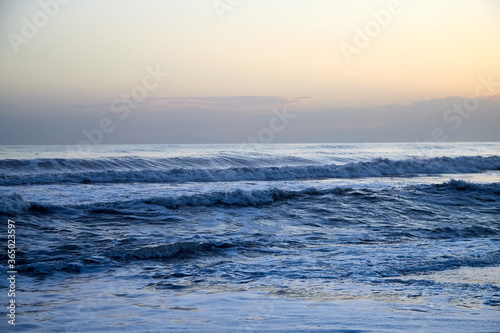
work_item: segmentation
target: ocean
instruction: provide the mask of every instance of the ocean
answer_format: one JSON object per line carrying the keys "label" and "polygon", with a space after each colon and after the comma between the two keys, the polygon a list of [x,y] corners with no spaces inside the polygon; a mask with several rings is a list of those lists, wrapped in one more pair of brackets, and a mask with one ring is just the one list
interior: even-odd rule
{"label": "ocean", "polygon": [[[174,145],[100,145],[82,153],[74,146],[0,146],[0,203],[2,256],[1,286],[3,317],[0,323],[1,331],[82,332],[120,331],[125,332],[446,332],[500,332],[500,143],[368,143],[358,144]],[[8,224],[15,224],[15,297],[7,297],[12,273],[8,273]],[[15,327],[9,323],[9,302],[15,298]]]}

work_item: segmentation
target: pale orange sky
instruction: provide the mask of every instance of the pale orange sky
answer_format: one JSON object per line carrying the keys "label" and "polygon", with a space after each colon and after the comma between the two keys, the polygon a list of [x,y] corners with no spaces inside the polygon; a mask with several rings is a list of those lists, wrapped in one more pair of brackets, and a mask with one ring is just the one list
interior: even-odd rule
{"label": "pale orange sky", "polygon": [[213,6],[214,1],[199,0],[177,1],[71,1],[60,8],[28,43],[19,44],[17,54],[8,33],[22,36],[23,16],[30,20],[41,8],[37,1],[4,1],[1,8],[0,95],[3,99],[22,98],[26,95],[53,100],[104,101],[128,90],[142,78],[145,67],[158,65],[170,74],[168,81],[151,94],[162,97],[217,96],[277,96],[288,98],[311,96],[309,107],[373,106],[456,95],[471,96],[479,75],[500,75],[500,2],[493,0],[458,1],[448,0],[400,1],[400,9],[370,42],[347,62],[339,46],[342,42],[353,44],[357,28],[363,29],[374,19],[371,13],[387,9],[391,1],[263,0],[244,1],[221,16]]}

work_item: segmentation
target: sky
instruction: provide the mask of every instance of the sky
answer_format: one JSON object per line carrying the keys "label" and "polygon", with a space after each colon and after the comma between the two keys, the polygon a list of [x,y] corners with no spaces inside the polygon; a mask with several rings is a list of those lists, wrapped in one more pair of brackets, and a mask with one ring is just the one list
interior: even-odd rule
{"label": "sky", "polygon": [[35,1],[2,0],[0,7],[0,144],[77,144],[82,141],[101,143],[238,143],[252,138],[264,142],[465,141],[500,141],[500,0],[389,0],[250,0],[127,0],[45,0]]}

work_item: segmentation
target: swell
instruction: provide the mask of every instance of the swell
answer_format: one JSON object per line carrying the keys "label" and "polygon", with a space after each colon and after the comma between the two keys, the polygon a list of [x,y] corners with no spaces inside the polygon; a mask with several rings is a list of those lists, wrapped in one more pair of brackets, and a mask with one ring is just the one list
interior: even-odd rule
{"label": "swell", "polygon": [[194,254],[198,252],[209,252],[220,249],[228,248],[236,246],[228,243],[218,244],[207,242],[176,242],[178,243],[173,243],[150,246],[146,246],[133,249],[114,249],[108,253],[108,256],[115,259],[154,259],[169,258],[185,254]]}
{"label": "swell", "polygon": [[37,173],[58,172],[103,171],[110,170],[141,170],[146,169],[155,170],[159,170],[171,168],[198,168],[202,167],[209,168],[239,166],[265,166],[289,164],[295,165],[300,164],[313,163],[312,161],[304,158],[292,156],[271,156],[261,155],[252,157],[243,155],[233,154],[219,154],[209,157],[200,156],[198,157],[176,157],[154,158],[131,156],[89,159],[79,158],[51,158],[29,159],[8,159],[0,160],[0,172],[28,174]]}
{"label": "swell", "polygon": [[426,174],[443,174],[476,173],[495,170],[500,170],[500,156],[493,156],[487,157],[477,156],[471,157],[463,156],[454,158],[446,157],[439,157],[427,159],[417,159],[393,160],[380,158],[367,162],[359,162],[340,165],[331,164],[327,165],[296,165],[274,166],[251,166],[260,163],[255,162],[247,164],[240,162],[243,166],[221,167],[177,167],[173,168],[169,167],[141,168],[136,165],[128,167],[124,165],[109,168],[105,170],[86,169],[68,172],[63,169],[56,172],[51,169],[44,173],[20,174],[0,174],[0,185],[47,184],[64,182],[79,183],[96,183],[143,182],[147,183],[164,182],[198,182],[280,180],[318,179],[333,178],[351,178],[401,176],[414,176]]}
{"label": "swell", "polygon": [[50,275],[57,271],[62,271],[70,273],[79,273],[86,267],[88,267],[111,264],[109,259],[116,260],[136,260],[159,259],[166,259],[184,256],[194,256],[205,253],[206,254],[217,252],[229,248],[239,246],[234,244],[228,243],[200,242],[188,241],[179,241],[181,242],[144,246],[138,246],[129,249],[123,248],[110,248],[104,251],[103,255],[97,260],[88,255],[88,252],[80,252],[77,256],[74,251],[69,251],[57,257],[51,258],[45,258],[42,260],[18,265],[21,272],[29,274],[46,275]]}

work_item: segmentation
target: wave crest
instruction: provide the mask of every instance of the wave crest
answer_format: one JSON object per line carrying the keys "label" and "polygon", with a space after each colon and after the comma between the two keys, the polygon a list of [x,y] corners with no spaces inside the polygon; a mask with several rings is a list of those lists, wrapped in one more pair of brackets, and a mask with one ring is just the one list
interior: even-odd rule
{"label": "wave crest", "polygon": [[445,174],[478,173],[491,170],[500,170],[500,156],[483,157],[479,156],[471,157],[462,156],[454,158],[446,157],[439,157],[427,159],[418,159],[392,160],[384,158],[380,158],[367,162],[360,162],[343,164],[315,165],[255,166],[251,166],[253,163],[225,168],[222,164],[216,167],[210,166],[203,168],[198,167],[192,168],[185,167],[137,168],[137,166],[108,168],[104,170],[84,169],[77,171],[51,171],[44,173],[0,175],[0,185],[41,184],[47,184],[63,182],[88,183],[144,182],[148,183],[161,182],[196,182],[280,180],[343,178],[381,177],[394,176],[416,176],[424,174]]}

